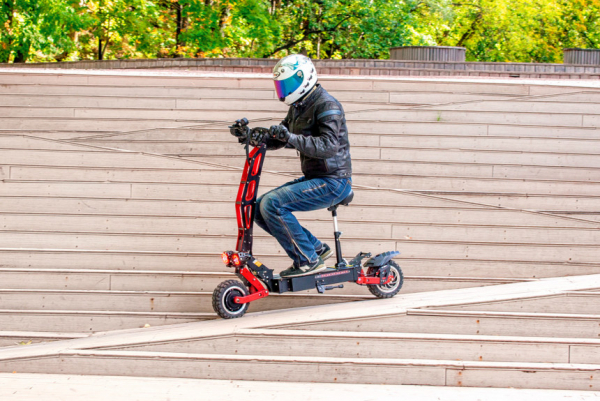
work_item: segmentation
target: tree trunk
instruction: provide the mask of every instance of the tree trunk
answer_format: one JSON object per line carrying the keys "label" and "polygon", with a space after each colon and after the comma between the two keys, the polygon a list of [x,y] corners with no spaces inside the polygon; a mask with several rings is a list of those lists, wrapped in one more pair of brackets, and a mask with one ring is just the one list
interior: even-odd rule
{"label": "tree trunk", "polygon": [[177,19],[176,24],[177,22],[176,31],[176,46],[175,57],[179,56],[180,54],[180,49],[179,51],[181,44],[180,37],[182,29],[182,8],[181,4],[177,4],[176,9],[176,14],[177,12],[176,19]]}
{"label": "tree trunk", "polygon": [[98,60],[103,60],[102,42],[102,41],[101,37],[98,37]]}
{"label": "tree trunk", "polygon": [[176,44],[175,57],[182,57],[180,49],[183,45],[181,38],[181,34],[188,24],[183,12],[184,10],[184,5],[178,4],[176,6],[176,14],[177,12],[176,19]]}
{"label": "tree trunk", "polygon": [[24,63],[27,61],[31,44],[30,42],[26,42],[23,46],[19,47],[15,52],[15,57],[13,62],[16,63]]}

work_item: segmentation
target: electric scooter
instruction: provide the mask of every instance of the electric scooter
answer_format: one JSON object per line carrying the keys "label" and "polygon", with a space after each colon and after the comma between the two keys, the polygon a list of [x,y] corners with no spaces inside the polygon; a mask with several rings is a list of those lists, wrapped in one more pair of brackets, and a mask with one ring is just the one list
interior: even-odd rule
{"label": "electric scooter", "polygon": [[250,153],[249,146],[252,138],[259,138],[268,134],[268,129],[260,127],[249,129],[247,119],[236,120],[234,127],[239,129],[238,141],[246,144],[246,160],[235,204],[238,229],[237,241],[235,251],[222,252],[222,260],[227,266],[235,269],[235,273],[241,281],[227,280],[219,284],[213,292],[212,301],[213,309],[222,319],[240,318],[248,311],[249,303],[266,297],[273,293],[297,292],[316,288],[319,293],[338,288],[344,288],[342,283],[353,282],[359,285],[366,285],[370,292],[378,298],[391,298],[399,292],[403,284],[403,274],[401,268],[391,259],[401,253],[397,251],[384,252],[375,256],[361,252],[348,262],[342,256],[340,238],[342,233],[338,229],[337,212],[338,206],[348,206],[354,196],[353,192],[342,201],[328,208],[333,217],[336,258],[335,265],[317,273],[297,276],[287,276],[281,277],[254,257],[252,252],[254,220],[259,182],[267,149],[266,143],[253,143],[254,148]]}

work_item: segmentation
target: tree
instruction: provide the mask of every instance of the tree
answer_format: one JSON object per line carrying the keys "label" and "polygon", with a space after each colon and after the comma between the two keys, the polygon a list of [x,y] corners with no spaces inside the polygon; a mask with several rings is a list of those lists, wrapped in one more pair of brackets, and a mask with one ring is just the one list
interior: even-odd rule
{"label": "tree", "polygon": [[31,56],[34,51],[39,51],[44,55],[63,54],[76,50],[75,32],[85,28],[90,21],[81,14],[81,8],[77,1],[61,0],[3,0],[0,9],[0,24],[4,29],[0,29],[0,62],[8,62],[12,57],[14,62],[26,62]]}

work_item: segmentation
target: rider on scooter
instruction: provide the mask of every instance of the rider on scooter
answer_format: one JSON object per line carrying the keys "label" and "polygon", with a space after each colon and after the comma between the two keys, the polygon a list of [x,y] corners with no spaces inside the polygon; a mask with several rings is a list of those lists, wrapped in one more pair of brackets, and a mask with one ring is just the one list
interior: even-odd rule
{"label": "rider on scooter", "polygon": [[[300,224],[292,213],[298,211],[309,211],[327,208],[345,199],[352,190],[350,149],[344,111],[340,103],[317,82],[316,70],[310,59],[302,55],[290,55],[280,60],[274,68],[274,83],[279,100],[290,106],[288,113],[280,125],[272,125],[267,136],[250,139],[250,143],[255,146],[266,142],[268,151],[285,147],[295,149],[300,153],[301,166],[304,176],[283,185],[264,194],[258,199],[255,220],[260,227],[276,238],[293,262],[291,267],[281,272],[280,276],[299,276],[313,273],[326,269],[324,262],[332,253],[330,247],[319,240]],[[239,129],[234,126],[230,129],[232,134],[239,137]]]}

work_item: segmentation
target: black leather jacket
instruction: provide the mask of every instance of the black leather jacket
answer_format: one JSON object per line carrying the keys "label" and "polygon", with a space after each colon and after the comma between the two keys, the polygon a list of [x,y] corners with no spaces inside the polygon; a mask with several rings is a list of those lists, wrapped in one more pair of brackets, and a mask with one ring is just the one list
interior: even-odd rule
{"label": "black leather jacket", "polygon": [[269,150],[278,149],[284,146],[297,149],[300,153],[302,171],[307,179],[322,177],[345,178],[351,177],[352,170],[351,166],[350,147],[344,111],[340,103],[322,87],[318,83],[314,90],[303,100],[291,106],[286,117],[281,124],[287,127],[291,135],[286,145],[274,139],[269,139],[266,144]]}

